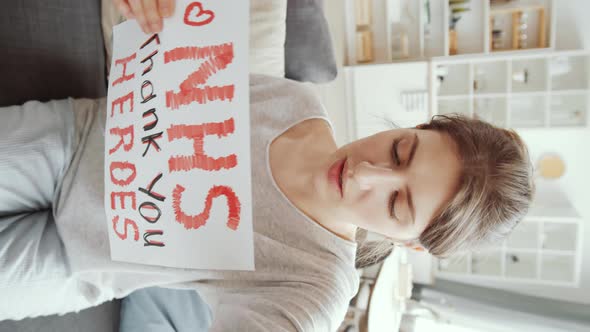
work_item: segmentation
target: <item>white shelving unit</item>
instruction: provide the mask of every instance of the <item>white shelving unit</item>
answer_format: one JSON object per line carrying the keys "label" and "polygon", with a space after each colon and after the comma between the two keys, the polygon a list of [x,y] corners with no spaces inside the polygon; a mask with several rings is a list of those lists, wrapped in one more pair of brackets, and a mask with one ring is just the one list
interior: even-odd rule
{"label": "white shelving unit", "polygon": [[476,116],[499,126],[521,129],[529,128],[578,127],[588,127],[588,111],[590,104],[590,51],[563,51],[510,54],[496,54],[485,56],[465,58],[436,58],[432,60],[432,79],[434,87],[431,114],[461,113],[472,117]]}
{"label": "white shelving unit", "polygon": [[[457,38],[457,55],[450,55],[450,44],[449,29],[452,7],[447,0],[345,0],[346,65],[351,66],[368,63],[385,63],[428,59],[433,57],[499,53],[510,52],[520,52],[528,50],[553,49],[555,44],[555,19],[556,9],[554,0],[518,0],[503,6],[492,6],[489,0],[471,0],[462,6],[470,10],[459,14],[461,18],[455,26]],[[492,17],[497,17],[500,23],[496,29],[502,29],[506,45],[511,44],[512,36],[509,32],[512,24],[511,13],[517,8],[527,14],[528,43],[524,50],[492,50]],[[539,48],[539,29],[542,28],[541,19],[536,13],[537,8],[543,8],[545,16],[543,34],[546,38],[545,46]],[[395,55],[392,49],[402,49],[407,40],[407,56],[401,57]],[[360,30],[373,37],[360,39],[358,34]],[[364,50],[372,50],[369,59],[364,56]],[[369,45],[358,45],[370,39]]]}
{"label": "white shelving unit", "polygon": [[541,183],[538,189],[538,196],[532,209],[523,222],[519,224],[506,241],[496,247],[443,260],[439,260],[435,272],[437,277],[451,280],[462,281],[468,280],[472,282],[483,281],[509,282],[570,287],[577,287],[580,281],[583,241],[583,222],[572,206],[555,186],[546,186]]}

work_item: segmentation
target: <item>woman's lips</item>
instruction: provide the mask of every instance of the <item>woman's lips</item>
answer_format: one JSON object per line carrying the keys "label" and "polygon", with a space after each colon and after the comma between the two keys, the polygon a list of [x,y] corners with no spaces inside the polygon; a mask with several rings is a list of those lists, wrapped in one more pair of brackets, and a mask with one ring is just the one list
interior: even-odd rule
{"label": "woman's lips", "polygon": [[340,169],[340,184],[341,196],[344,197],[344,191],[346,187],[346,178],[347,158],[345,158]]}
{"label": "woman's lips", "polygon": [[333,163],[328,172],[328,178],[329,182],[335,186],[337,190],[341,197],[343,197],[343,193],[344,181],[343,175],[346,159],[345,157],[341,160],[337,161]]}

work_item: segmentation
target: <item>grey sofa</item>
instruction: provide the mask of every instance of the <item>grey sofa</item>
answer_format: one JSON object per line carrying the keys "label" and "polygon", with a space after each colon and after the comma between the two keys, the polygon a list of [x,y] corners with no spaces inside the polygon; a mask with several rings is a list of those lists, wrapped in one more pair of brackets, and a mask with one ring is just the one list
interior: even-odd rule
{"label": "grey sofa", "polygon": [[[70,97],[98,98],[106,95],[105,53],[101,25],[101,0],[12,0],[4,2],[0,14],[0,68],[3,78],[0,82],[0,106],[18,105],[30,100],[45,101]],[[322,12],[322,0],[289,0],[287,15],[287,38],[285,44],[285,67],[286,77],[302,81],[327,82],[335,78],[337,73],[328,27]],[[48,331],[65,332],[73,331],[96,332],[118,331],[120,301],[111,301],[96,307],[62,316],[41,317],[19,321],[0,321],[0,332]]]}
{"label": "grey sofa", "polygon": [[[0,68],[4,78],[0,82],[0,107],[21,104],[29,100],[43,101],[73,97],[97,98],[106,95],[105,53],[101,27],[101,0],[53,0],[49,1],[27,0],[12,0],[5,3],[0,11]],[[322,0],[289,0],[287,12],[287,37],[285,43],[285,76],[295,80],[319,83],[332,81],[337,74],[332,45],[327,23],[323,15]]]}

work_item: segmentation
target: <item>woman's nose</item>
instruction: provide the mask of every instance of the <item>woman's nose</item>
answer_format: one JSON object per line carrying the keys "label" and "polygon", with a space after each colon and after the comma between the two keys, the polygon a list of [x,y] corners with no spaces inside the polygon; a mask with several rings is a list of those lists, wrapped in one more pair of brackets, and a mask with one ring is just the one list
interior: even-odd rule
{"label": "woman's nose", "polygon": [[385,166],[376,165],[363,161],[356,165],[354,169],[353,177],[359,184],[362,190],[366,190],[374,187],[377,185],[385,185],[390,186],[403,183],[404,179],[403,174],[400,173],[392,169],[390,165],[383,165]]}

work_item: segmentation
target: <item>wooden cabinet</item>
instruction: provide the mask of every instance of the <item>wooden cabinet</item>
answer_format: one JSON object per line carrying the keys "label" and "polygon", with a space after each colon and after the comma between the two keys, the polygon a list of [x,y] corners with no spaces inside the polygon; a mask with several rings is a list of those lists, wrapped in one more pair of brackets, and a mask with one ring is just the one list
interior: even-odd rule
{"label": "wooden cabinet", "polygon": [[[488,54],[502,52],[520,52],[524,50],[553,49],[555,45],[556,15],[556,0],[518,0],[499,5],[497,1],[483,0],[345,0],[346,64],[353,65],[366,62],[379,63],[387,63],[402,60],[420,60],[434,57],[457,56],[469,54]],[[357,45],[358,41],[357,32],[360,26],[370,32],[372,44]],[[373,57],[370,61],[360,56],[358,50],[371,49]]]}

